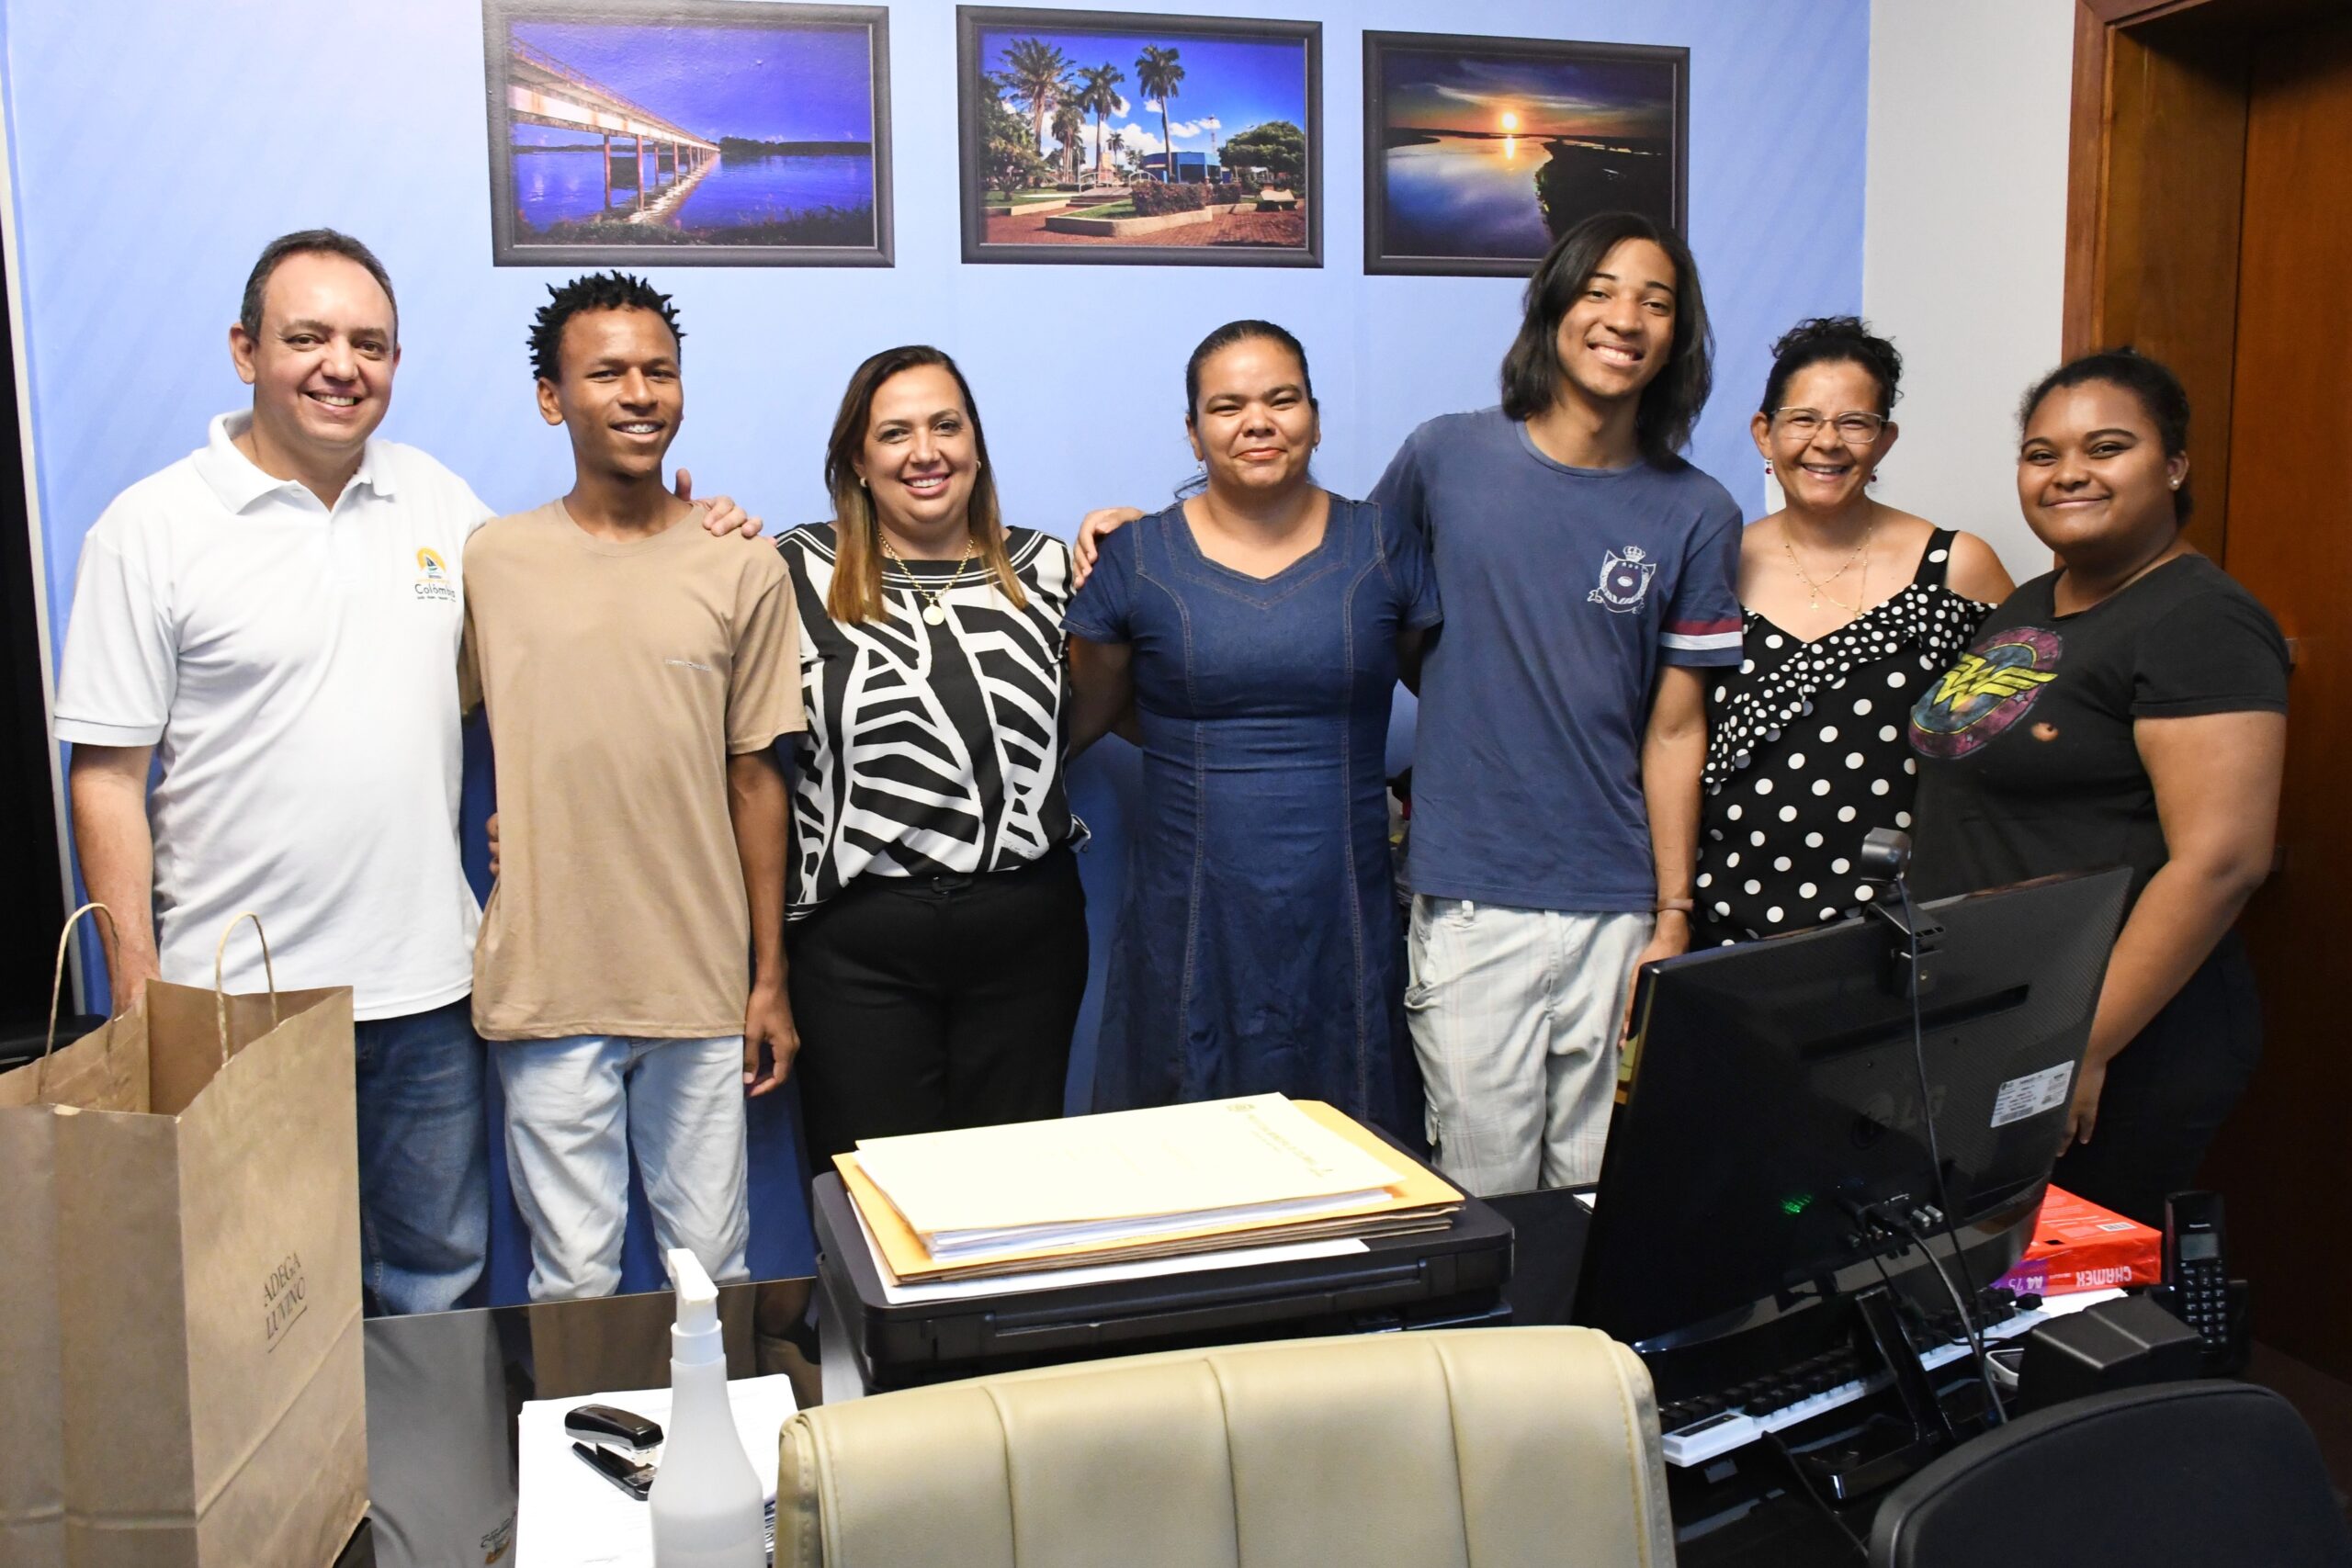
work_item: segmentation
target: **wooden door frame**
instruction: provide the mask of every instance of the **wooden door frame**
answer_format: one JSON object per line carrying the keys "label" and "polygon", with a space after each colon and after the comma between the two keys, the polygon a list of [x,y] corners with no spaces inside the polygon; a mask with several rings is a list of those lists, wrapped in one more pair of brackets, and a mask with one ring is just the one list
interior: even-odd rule
{"label": "wooden door frame", "polygon": [[2108,220],[2119,166],[2116,158],[2149,129],[2137,123],[2131,80],[2118,81],[2118,70],[2142,64],[2148,44],[2165,39],[2192,42],[2224,73],[2244,72],[2247,43],[2259,33],[2321,16],[2329,8],[2324,0],[2075,0],[2075,17],[2063,331],[2065,355],[2071,355],[2115,342],[2111,314],[2128,302],[2116,297],[2119,281],[2104,265],[2114,260]]}
{"label": "wooden door frame", "polygon": [[2245,15],[2273,9],[2278,0],[2076,0],[2062,344],[2065,356],[2128,344],[2163,359],[2179,374],[2196,412],[2189,454],[2201,506],[2188,528],[2189,541],[2218,560],[2226,559],[2226,494],[2249,59]]}
{"label": "wooden door frame", "polygon": [[2255,46],[2265,33],[2325,14],[2331,0],[2075,0],[2062,345],[2064,356],[2129,344],[2165,360],[2180,375],[2196,412],[2189,451],[2200,504],[2187,531],[2192,544],[2226,564],[2226,504],[2246,118]]}
{"label": "wooden door frame", "polygon": [[2164,15],[2211,2],[2201,0],[2075,0],[2064,265],[2064,355],[2068,358],[2099,345],[2105,291],[2098,265],[2103,250],[2106,185],[2113,111],[2109,72],[2117,31]]}
{"label": "wooden door frame", "polygon": [[[2192,543],[2228,568],[2233,402],[2240,352],[2240,268],[2245,242],[2248,132],[2271,43],[2281,31],[2342,14],[2342,0],[2075,0],[2063,349],[2067,356],[2128,343],[2167,362],[2180,375],[2194,410],[2189,448],[2197,504],[2187,531]],[[2352,1215],[2333,1188],[2310,1192],[2301,1168],[2327,1156],[2306,1125],[2267,1121],[2258,1085],[2214,1146],[2207,1175],[2245,1201],[2233,1246],[2269,1306],[2265,1338],[2340,1378],[2352,1382],[2352,1335],[2340,1319],[2341,1270],[2301,1255],[2315,1204],[2328,1225]],[[2279,913],[2329,877],[2327,864],[2297,863],[2261,893],[2243,924],[2258,975],[2271,981],[2308,958],[2309,928]],[[2249,514],[2239,539],[2245,570],[2276,569],[2275,539]],[[2282,843],[2299,798],[2309,809],[2312,774],[2305,756],[2299,797],[2297,764],[2309,739],[2291,750]],[[2249,342],[2259,341],[2261,317],[2248,317]],[[2307,1041],[2272,1041],[2309,1053]],[[2291,656],[2298,628],[2287,615]]]}

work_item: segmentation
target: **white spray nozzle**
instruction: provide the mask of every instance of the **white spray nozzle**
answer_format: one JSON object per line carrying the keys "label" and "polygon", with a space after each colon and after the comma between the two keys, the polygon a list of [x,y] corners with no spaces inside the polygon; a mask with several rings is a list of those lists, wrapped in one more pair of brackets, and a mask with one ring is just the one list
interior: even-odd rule
{"label": "white spray nozzle", "polygon": [[705,1269],[692,1250],[675,1247],[667,1253],[667,1264],[676,1296],[675,1326],[681,1335],[717,1331],[717,1288]]}

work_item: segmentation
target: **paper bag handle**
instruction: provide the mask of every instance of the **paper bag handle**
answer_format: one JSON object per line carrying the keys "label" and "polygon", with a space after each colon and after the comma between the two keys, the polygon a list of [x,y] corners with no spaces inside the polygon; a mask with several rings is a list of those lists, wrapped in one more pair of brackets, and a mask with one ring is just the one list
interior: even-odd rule
{"label": "paper bag handle", "polygon": [[276,1029],[281,1021],[272,964],[265,932],[257,914],[249,910],[235,916],[223,929],[216,945],[215,985],[216,1019],[221,1062],[225,1066],[230,1055],[228,1005],[223,984],[223,970],[226,942],[240,922],[253,921],[262,949],[266,981],[269,993],[271,1029]]}
{"label": "paper bag handle", "polygon": [[[59,940],[52,985],[52,994],[46,1037],[41,1059],[44,1072],[47,1059],[53,1050],[62,998],[62,986],[73,931],[82,917],[94,911],[104,917],[109,935],[115,934],[115,927],[109,908],[102,903],[93,901],[85,904],[74,911],[65,922]],[[40,1092],[37,1075],[36,1093]]]}

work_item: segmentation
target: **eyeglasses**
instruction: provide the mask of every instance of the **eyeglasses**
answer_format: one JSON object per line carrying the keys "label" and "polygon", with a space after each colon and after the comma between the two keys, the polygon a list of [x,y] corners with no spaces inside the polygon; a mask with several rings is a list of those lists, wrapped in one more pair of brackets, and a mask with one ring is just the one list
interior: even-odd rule
{"label": "eyeglasses", "polygon": [[1889,422],[1884,416],[1862,412],[1849,412],[1831,417],[1810,408],[1783,408],[1774,412],[1770,426],[1780,434],[1810,441],[1817,435],[1826,423],[1833,427],[1839,440],[1849,446],[1869,446],[1878,438]]}

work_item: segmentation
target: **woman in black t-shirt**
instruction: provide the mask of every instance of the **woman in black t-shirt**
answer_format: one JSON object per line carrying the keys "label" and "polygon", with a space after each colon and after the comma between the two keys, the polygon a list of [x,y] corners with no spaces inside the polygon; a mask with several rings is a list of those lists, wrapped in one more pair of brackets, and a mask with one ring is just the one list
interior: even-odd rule
{"label": "woman in black t-shirt", "polygon": [[2026,398],[2018,480],[2025,519],[2064,564],[2021,587],[1987,617],[1966,655],[1917,701],[1909,737],[1921,765],[1914,892],[1934,897],[2070,870],[2128,864],[2132,903],[2111,958],[2073,1101],[2070,1145],[2055,1174],[2061,1186],[2139,1220],[2161,1224],[2165,1196],[2191,1184],[2205,1148],[2243,1090],[2259,1053],[2259,1023],[2250,968],[2231,927],[2270,866],[2283,768],[2288,659],[2280,632],[2262,605],[2180,536],[2188,509],[2186,392],[2156,361],[2122,350],[2086,356],[2055,370]]}

